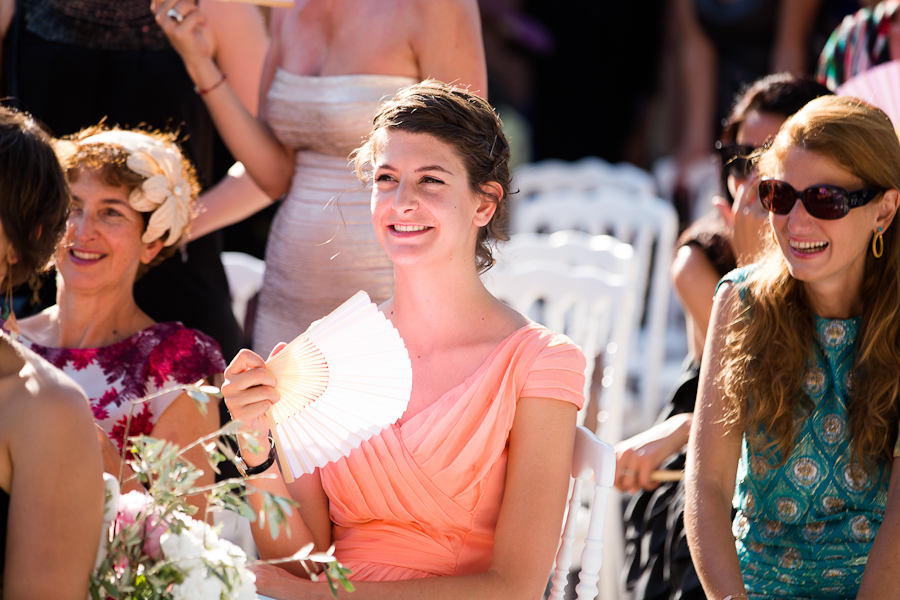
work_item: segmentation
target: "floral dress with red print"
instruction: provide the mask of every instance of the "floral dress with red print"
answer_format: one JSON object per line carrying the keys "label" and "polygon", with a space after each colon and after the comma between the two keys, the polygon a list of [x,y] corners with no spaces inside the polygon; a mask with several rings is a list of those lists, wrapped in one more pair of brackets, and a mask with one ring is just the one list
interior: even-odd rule
{"label": "floral dress with red print", "polygon": [[[184,384],[193,384],[223,371],[225,366],[218,344],[209,336],[175,322],[165,322],[156,324],[122,341],[100,348],[68,349],[47,347],[32,342],[23,336],[18,339],[27,347],[64,372],[82,387],[90,401],[95,420],[120,449],[126,436],[125,430],[132,402],[153,393]],[[135,406],[127,436],[150,434],[159,418],[168,407],[183,391],[179,389],[178,388]]]}

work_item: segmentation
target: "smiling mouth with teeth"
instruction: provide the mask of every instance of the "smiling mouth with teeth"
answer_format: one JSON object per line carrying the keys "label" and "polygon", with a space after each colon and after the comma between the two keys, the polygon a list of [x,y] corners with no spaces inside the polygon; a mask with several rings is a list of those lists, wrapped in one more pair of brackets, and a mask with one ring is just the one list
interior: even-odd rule
{"label": "smiling mouth with teeth", "polygon": [[392,226],[395,231],[400,232],[414,232],[423,231],[429,228],[425,226],[411,225],[404,225],[396,224]]}
{"label": "smiling mouth with teeth", "polygon": [[801,253],[814,253],[822,250],[828,246],[828,242],[803,242],[789,241],[791,248]]}
{"label": "smiling mouth with teeth", "polygon": [[103,255],[99,253],[94,253],[90,252],[78,251],[70,248],[70,253],[77,258],[84,260],[95,260],[100,259]]}

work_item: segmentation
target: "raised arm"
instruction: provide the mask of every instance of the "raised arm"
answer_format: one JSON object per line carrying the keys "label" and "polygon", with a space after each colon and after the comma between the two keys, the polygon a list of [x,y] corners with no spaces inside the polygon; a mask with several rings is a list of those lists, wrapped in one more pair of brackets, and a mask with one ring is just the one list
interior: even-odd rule
{"label": "raised arm", "polygon": [[444,82],[462,86],[470,86],[471,91],[487,99],[487,75],[478,4],[476,0],[420,0],[416,4],[416,13],[411,34],[412,46],[418,61],[421,79],[434,78]]}
{"label": "raised arm", "polygon": [[[217,44],[237,44],[240,52],[243,36],[217,40],[209,24],[210,18],[190,0],[163,0],[154,5],[157,20],[173,46],[180,54],[187,70],[198,89],[205,91],[203,98],[221,136],[235,158],[243,164],[252,178],[270,198],[279,198],[287,191],[293,172],[293,152],[278,141],[264,122],[256,118],[243,103],[228,80],[232,78],[216,60],[217,53],[227,56],[225,49],[217,49]],[[260,91],[267,87],[271,80],[270,76],[278,62],[280,43],[277,27],[272,26],[273,36],[263,68]],[[165,15],[176,6],[184,18],[181,24]],[[264,114],[264,105],[259,111]]]}
{"label": "raised arm", "polygon": [[677,295],[688,316],[688,321],[692,326],[692,350],[697,358],[701,357],[705,344],[706,334],[710,321],[716,287],[720,276],[704,251],[694,244],[687,244],[678,249],[670,270],[673,284]]}
{"label": "raised arm", "polygon": [[699,159],[707,157],[711,153],[715,134],[714,125],[717,56],[710,40],[702,30],[695,16],[693,0],[675,0],[675,24],[677,28],[677,45],[679,72],[685,94],[682,105],[684,110],[682,131],[677,150],[677,157],[683,170]]}
{"label": "raised arm", "polygon": [[893,461],[885,515],[869,554],[859,591],[856,597],[859,600],[900,600],[900,588],[897,584],[897,576],[894,570],[900,562],[900,457],[895,457]]}
{"label": "raised arm", "polygon": [[773,73],[786,72],[797,74],[809,72],[810,67],[807,55],[811,32],[819,12],[821,0],[791,0],[793,1],[779,3],[778,18],[776,24],[776,34],[771,56],[771,68]]}
{"label": "raised arm", "polygon": [[103,507],[102,461],[90,410],[85,399],[71,388],[59,386],[41,387],[33,386],[26,397],[18,400],[14,413],[5,412],[16,424],[6,444],[12,465],[4,587],[4,598],[31,599],[47,598],[81,600],[87,596],[89,576],[99,546]]}
{"label": "raised arm", "polygon": [[744,593],[744,586],[731,527],[731,504],[741,445],[741,434],[723,423],[726,408],[725,399],[716,382],[718,368],[724,356],[725,334],[737,303],[737,293],[729,283],[720,287],[715,299],[700,375],[700,385],[688,449],[686,471],[686,504],[684,518],[692,557],[705,592],[709,597],[722,598],[732,594]]}
{"label": "raised arm", "polygon": [[[248,482],[248,501],[258,513],[263,507],[262,497],[253,490],[263,490],[281,497],[294,497],[300,503],[300,512],[291,511],[288,520],[290,539],[283,530],[277,538],[272,537],[267,523],[261,527],[258,519],[252,526],[252,531],[261,559],[288,557],[310,542],[315,542],[318,549],[327,550],[331,543],[331,528],[327,500],[317,472],[303,477],[292,483],[289,491],[276,465],[265,471],[266,478],[255,478]],[[221,389],[232,417],[244,424],[244,431],[260,433],[257,440],[263,451],[254,454],[244,440],[240,439],[241,455],[248,467],[255,467],[264,463],[270,449],[265,434],[270,430],[265,412],[281,398],[275,387],[275,377],[266,369],[264,359],[247,349],[240,352],[225,370],[225,381]],[[285,569],[302,577],[306,573],[300,565],[285,564]],[[283,343],[273,349],[273,354],[282,349]],[[307,528],[307,521],[313,526]]]}

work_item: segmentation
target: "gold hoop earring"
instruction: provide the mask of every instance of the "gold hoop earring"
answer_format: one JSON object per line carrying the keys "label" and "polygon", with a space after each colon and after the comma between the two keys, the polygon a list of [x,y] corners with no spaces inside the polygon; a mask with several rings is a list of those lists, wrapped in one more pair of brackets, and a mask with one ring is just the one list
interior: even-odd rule
{"label": "gold hoop earring", "polygon": [[874,234],[872,242],[872,251],[873,255],[876,259],[881,257],[883,254],[883,240],[882,229],[883,228],[879,227],[877,232]]}
{"label": "gold hoop earring", "polygon": [[5,319],[5,329],[9,332],[11,339],[16,340],[19,335],[19,330],[14,311],[12,292],[12,264],[8,259],[8,268],[6,276],[7,282],[7,292],[6,296],[7,312]]}

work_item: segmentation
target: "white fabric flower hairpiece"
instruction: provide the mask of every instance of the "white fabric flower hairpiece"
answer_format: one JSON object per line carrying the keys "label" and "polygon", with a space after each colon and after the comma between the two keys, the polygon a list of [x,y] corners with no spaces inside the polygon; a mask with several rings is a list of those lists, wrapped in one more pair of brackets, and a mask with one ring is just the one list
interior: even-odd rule
{"label": "white fabric flower hairpiece", "polygon": [[78,145],[91,144],[107,144],[120,146],[130,154],[125,164],[130,170],[146,178],[142,185],[132,191],[129,197],[129,205],[139,213],[153,212],[141,239],[145,243],[150,243],[160,238],[168,231],[164,246],[170,246],[178,241],[185,231],[191,219],[191,186],[184,176],[181,153],[175,147],[140,132],[117,130],[108,130],[79,141]]}

